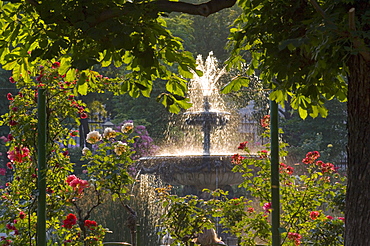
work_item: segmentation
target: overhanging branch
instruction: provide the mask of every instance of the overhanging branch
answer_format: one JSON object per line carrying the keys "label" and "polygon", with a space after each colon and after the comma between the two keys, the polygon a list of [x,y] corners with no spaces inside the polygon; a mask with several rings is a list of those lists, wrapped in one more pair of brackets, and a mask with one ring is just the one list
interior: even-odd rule
{"label": "overhanging branch", "polygon": [[[168,12],[166,13],[177,12],[186,13],[192,15],[198,15],[206,17],[210,15],[220,11],[226,8],[229,8],[235,5],[236,0],[210,0],[207,2],[199,4],[195,4],[178,1],[163,0],[151,1],[153,2],[144,3],[152,11],[157,13],[160,12]],[[124,8],[134,3],[127,2],[124,6],[103,10],[97,18],[95,22],[90,25],[94,26],[102,22],[125,15],[130,14],[131,8]],[[29,4],[35,7],[40,7],[40,5],[37,1],[33,0],[24,0]]]}
{"label": "overhanging branch", "polygon": [[211,0],[205,3],[199,4],[194,4],[182,2],[176,2],[165,0],[159,0],[154,3],[156,4],[158,12],[180,12],[189,14],[194,15],[199,15],[207,17],[211,14],[218,12],[223,9],[232,7],[236,2],[236,0]]}
{"label": "overhanging branch", "polygon": [[[157,1],[146,3],[154,7],[154,11],[159,12],[168,12],[166,13],[177,12],[186,13],[192,15],[198,15],[206,17],[223,9],[231,7],[235,5],[236,0],[211,0],[207,2],[199,4],[194,4],[190,3],[182,2],[181,1],[177,2],[166,0],[157,0]],[[98,19],[96,24],[114,18],[119,17],[125,14],[125,9],[120,9],[108,9],[102,12]]]}

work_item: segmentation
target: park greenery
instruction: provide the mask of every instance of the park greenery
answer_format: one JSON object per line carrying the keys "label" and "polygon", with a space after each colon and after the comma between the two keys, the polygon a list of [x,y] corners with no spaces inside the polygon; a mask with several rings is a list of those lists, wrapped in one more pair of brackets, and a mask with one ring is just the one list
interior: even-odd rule
{"label": "park greenery", "polygon": [[[345,245],[368,245],[369,215],[369,173],[368,168],[370,139],[368,109],[370,105],[369,82],[369,2],[364,0],[318,1],[314,0],[288,1],[238,1],[239,9],[231,8],[224,12],[219,11],[234,5],[235,0],[215,1],[198,5],[166,1],[127,1],[123,0],[75,1],[55,1],[14,0],[0,2],[0,23],[1,29],[0,62],[3,69],[12,71],[12,75],[3,70],[1,84],[5,83],[4,76],[10,76],[10,82],[3,87],[11,89],[6,99],[10,101],[9,112],[5,112],[2,122],[4,134],[10,129],[11,134],[5,139],[12,162],[7,167],[14,173],[12,182],[7,183],[7,190],[15,191],[5,195],[5,200],[13,210],[7,214],[9,223],[6,229],[15,232],[14,220],[18,215],[17,223],[28,228],[26,237],[21,238],[14,234],[14,239],[26,244],[34,240],[33,227],[35,222],[34,203],[37,198],[36,174],[37,150],[35,143],[37,89],[46,88],[48,99],[48,162],[50,170],[57,170],[55,180],[49,184],[52,192],[48,198],[53,209],[49,211],[49,218],[56,220],[47,225],[54,226],[66,219],[65,225],[57,237],[73,237],[66,231],[75,220],[73,216],[64,219],[61,210],[68,199],[60,200],[65,190],[78,197],[80,190],[65,182],[67,177],[73,173],[73,165],[69,160],[66,146],[71,139],[67,136],[72,127],[86,119],[90,113],[82,100],[89,92],[100,93],[108,90],[113,95],[126,94],[133,98],[154,96],[170,112],[176,113],[191,106],[186,96],[187,82],[194,72],[201,74],[196,68],[195,60],[190,52],[205,46],[194,37],[206,37],[200,32],[195,35],[184,35],[182,26],[187,26],[192,33],[192,26],[208,23],[196,17],[186,18],[182,15],[176,15],[166,23],[165,12],[179,12],[205,16],[215,14],[230,22],[236,18],[229,37],[230,58],[226,61],[228,68],[241,72],[223,88],[224,93],[246,94],[242,92],[257,74],[264,90],[270,90],[269,98],[283,104],[288,115],[287,122],[294,126],[289,109],[297,111],[301,118],[322,116],[327,117],[333,110],[327,101],[335,98],[342,102],[347,100],[348,118],[339,123],[348,125],[348,179],[346,209]],[[328,140],[323,129],[317,134],[307,134],[297,143],[292,131],[287,133],[287,138],[302,153],[307,146],[318,146],[328,160],[333,156],[330,146],[342,146],[347,143],[342,139]],[[103,236],[104,229],[89,230],[93,223],[82,224],[82,219],[77,216],[75,229],[83,232],[78,240],[87,242],[95,232]],[[211,31],[226,27],[215,20],[201,29]],[[119,77],[106,78],[103,70],[121,68]],[[121,165],[128,165],[132,159],[124,154]],[[218,49],[218,55],[225,60],[229,55]],[[338,117],[345,117],[344,110],[340,107]],[[78,184],[84,186],[86,181],[77,177]],[[180,38],[173,36],[177,33],[187,42],[184,46]],[[120,121],[127,120],[131,115],[122,116]],[[225,37],[226,30],[220,37]],[[203,50],[198,53],[208,53]]]}
{"label": "park greenery", "polygon": [[[133,122],[126,122],[117,130],[110,128],[104,129],[103,134],[93,131],[87,134],[86,141],[92,147],[82,149],[85,170],[74,176],[76,166],[70,160],[67,146],[76,145],[73,138],[78,135],[75,124],[90,113],[83,103],[72,94],[76,86],[76,81],[69,82],[67,77],[60,73],[60,62],[50,62],[39,66],[39,73],[33,82],[15,81],[11,76],[10,81],[17,85],[19,92],[15,95],[8,93],[7,98],[10,102],[10,112],[4,115],[2,123],[10,125],[11,133],[7,138],[8,154],[9,161],[6,167],[12,171],[14,179],[8,183],[3,196],[2,220],[6,223],[3,228],[9,236],[2,239],[3,245],[35,245],[37,184],[35,181],[37,177],[37,138],[32,130],[36,128],[38,87],[46,90],[48,119],[48,139],[47,154],[48,158],[47,187],[48,221],[47,226],[49,242],[57,244],[61,242],[65,245],[101,245],[108,230],[91,218],[94,210],[103,205],[107,194],[110,199],[116,200],[134,216],[135,212],[127,205],[129,201],[136,172],[134,160],[138,151],[146,151],[139,145],[146,133],[143,127],[134,127]],[[246,152],[247,158],[236,153],[232,159],[236,172],[241,172],[246,179],[241,186],[250,192],[250,197],[228,198],[224,191],[213,191],[211,200],[203,200],[193,196],[183,197],[169,194],[167,188],[158,188],[157,192],[164,209],[162,224],[181,245],[189,245],[191,239],[205,227],[214,227],[216,217],[219,222],[240,240],[240,245],[254,245],[257,239],[268,244],[271,232],[269,223],[270,203],[269,167],[268,148],[259,152],[259,158],[248,158],[249,152],[245,141],[237,148]],[[282,225],[285,245],[298,245],[302,242],[314,242],[318,245],[343,245],[343,199],[345,182],[333,164],[319,161],[319,153],[315,151],[307,154],[302,169],[296,174],[293,167],[280,163],[282,190]],[[136,224],[135,218],[130,226],[135,230]],[[104,82],[108,79],[97,75]],[[285,157],[285,153],[282,148],[281,156]],[[262,125],[268,129],[268,122]],[[268,138],[268,131],[263,137]],[[111,90],[115,90],[113,82]],[[131,242],[135,242],[133,234]]]}

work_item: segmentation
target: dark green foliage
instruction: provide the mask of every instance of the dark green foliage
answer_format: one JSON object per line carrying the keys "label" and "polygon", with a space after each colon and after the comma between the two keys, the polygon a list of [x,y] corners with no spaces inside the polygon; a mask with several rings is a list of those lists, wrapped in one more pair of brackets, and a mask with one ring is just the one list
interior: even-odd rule
{"label": "dark green foliage", "polygon": [[344,5],[338,2],[332,2],[320,7],[327,9],[326,13],[327,19],[322,18],[308,1],[276,1],[272,2],[262,0],[260,1],[241,1],[240,5],[244,12],[236,21],[239,28],[232,29],[230,37],[233,41],[233,57],[228,61],[230,65],[239,66],[239,62],[244,61],[242,50],[248,50],[252,51],[252,59],[249,68],[252,72],[257,69],[262,72],[260,76],[263,81],[268,83],[273,91],[270,98],[279,102],[286,100],[288,95],[292,97],[291,104],[294,109],[298,109],[301,117],[306,119],[307,115],[315,117],[319,114],[325,117],[328,111],[323,107],[325,101],[335,97],[342,101],[346,99],[347,83],[343,77],[346,72],[345,61],[349,53],[349,39],[345,32],[349,20],[345,18],[347,10]]}
{"label": "dark green foliage", "polygon": [[325,102],[325,106],[329,111],[328,118],[323,118],[319,117],[314,119],[309,117],[303,121],[296,112],[285,118],[281,116],[281,126],[285,133],[283,137],[289,145],[290,156],[293,157],[293,161],[298,162],[302,161],[298,158],[310,151],[315,150],[320,151],[323,161],[329,161],[339,165],[346,161],[347,134],[346,123],[347,125],[346,103],[342,103],[335,100]]}

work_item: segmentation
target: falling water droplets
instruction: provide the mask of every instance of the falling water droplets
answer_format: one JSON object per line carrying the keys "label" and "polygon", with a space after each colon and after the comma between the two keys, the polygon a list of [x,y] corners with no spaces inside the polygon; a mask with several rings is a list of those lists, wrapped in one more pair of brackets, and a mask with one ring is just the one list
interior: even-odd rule
{"label": "falling water droplets", "polygon": [[204,151],[202,125],[187,125],[185,122],[189,115],[204,112],[204,98],[207,97],[210,105],[210,112],[227,115],[229,122],[225,125],[213,126],[211,131],[210,148],[211,155],[228,154],[232,153],[240,140],[238,139],[238,128],[239,116],[236,109],[226,108],[224,101],[220,94],[219,88],[221,87],[220,80],[226,73],[224,67],[220,67],[216,58],[211,52],[208,57],[204,60],[200,54],[197,58],[198,70],[203,71],[203,76],[198,76],[195,72],[192,80],[189,83],[189,99],[194,105],[182,115],[175,115],[173,121],[168,125],[167,141],[162,147],[162,151],[161,155],[201,155]]}

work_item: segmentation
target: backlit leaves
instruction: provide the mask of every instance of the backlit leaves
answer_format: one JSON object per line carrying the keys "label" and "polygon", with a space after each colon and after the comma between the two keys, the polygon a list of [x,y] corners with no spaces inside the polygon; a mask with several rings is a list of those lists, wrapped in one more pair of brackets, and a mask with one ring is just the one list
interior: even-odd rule
{"label": "backlit leaves", "polygon": [[238,91],[243,87],[248,87],[250,80],[248,77],[238,77],[233,79],[232,80],[232,81],[225,85],[222,89],[222,93],[228,93],[232,91]]}
{"label": "backlit leaves", "polygon": [[[5,70],[13,70],[13,78],[18,79],[22,76],[24,80],[29,80],[34,66],[42,60],[52,60],[61,57],[59,72],[68,76],[74,76],[70,69],[76,68],[82,71],[90,71],[93,66],[99,64],[105,67],[112,65],[126,69],[121,92],[130,94],[133,98],[141,95],[149,97],[156,79],[169,80],[176,76],[175,71],[185,78],[192,78],[192,71],[200,72],[196,68],[195,60],[189,52],[184,52],[181,40],[172,36],[169,31],[165,29],[165,23],[163,19],[159,18],[157,12],[148,4],[135,3],[123,1],[115,2],[103,0],[86,2],[64,1],[50,0],[52,1],[38,1],[38,5],[33,6],[26,2],[2,4],[0,14],[0,36],[4,37],[0,42],[0,62]],[[96,88],[94,76],[89,75],[90,72],[82,72],[78,79],[78,92],[83,95],[90,89]],[[171,81],[169,87],[171,94],[183,97],[187,87],[183,85],[174,87]],[[170,104],[173,108],[188,104],[185,102]],[[113,15],[106,19],[105,15]],[[178,108],[173,110],[179,112]]]}

